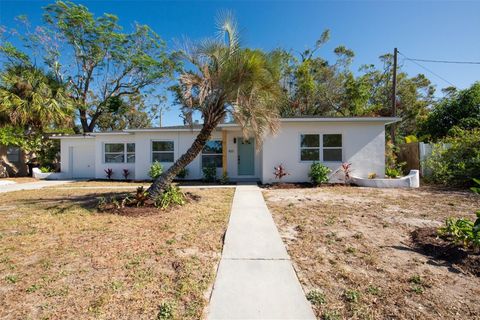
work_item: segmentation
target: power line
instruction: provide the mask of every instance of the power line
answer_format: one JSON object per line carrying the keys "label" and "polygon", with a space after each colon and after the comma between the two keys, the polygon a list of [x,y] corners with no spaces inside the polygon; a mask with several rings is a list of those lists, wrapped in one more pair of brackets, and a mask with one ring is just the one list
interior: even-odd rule
{"label": "power line", "polygon": [[436,63],[455,64],[467,64],[480,65],[480,62],[474,61],[461,61],[443,60],[438,60],[426,59],[410,58],[406,58],[406,60],[413,61],[427,62]]}
{"label": "power line", "polygon": [[409,58],[401,52],[399,50],[398,53],[402,55],[405,59],[404,60],[410,61],[415,64],[427,71],[434,75],[445,82],[455,87],[456,87],[456,85],[446,79],[433,71],[417,62],[416,59],[411,59]]}

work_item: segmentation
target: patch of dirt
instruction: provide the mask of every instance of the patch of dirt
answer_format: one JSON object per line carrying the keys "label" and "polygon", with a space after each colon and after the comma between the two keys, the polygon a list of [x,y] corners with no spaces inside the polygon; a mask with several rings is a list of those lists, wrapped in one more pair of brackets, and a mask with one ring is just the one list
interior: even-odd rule
{"label": "patch of dirt", "polygon": [[414,227],[425,227],[434,226],[438,227],[442,225],[442,223],[441,222],[429,219],[414,218],[400,217],[392,216],[394,217],[386,217],[384,220],[389,223],[394,224],[403,224]]}
{"label": "patch of dirt", "polygon": [[459,268],[468,273],[480,277],[480,255],[472,251],[451,243],[440,237],[438,237],[436,228],[420,228],[412,232],[412,239],[413,245],[427,255],[435,259],[444,261],[454,266]]}
{"label": "patch of dirt", "polygon": [[313,300],[312,304],[318,318],[353,319],[480,319],[480,306],[477,301],[480,294],[480,278],[474,275],[477,261],[469,267],[469,257],[461,265],[443,260],[420,249],[412,240],[412,232],[420,228],[435,229],[451,216],[475,219],[474,212],[480,208],[480,197],[466,191],[423,187],[419,189],[378,189],[340,186],[326,187],[317,188],[269,189],[264,190],[265,198],[287,248],[305,292],[322,299]]}

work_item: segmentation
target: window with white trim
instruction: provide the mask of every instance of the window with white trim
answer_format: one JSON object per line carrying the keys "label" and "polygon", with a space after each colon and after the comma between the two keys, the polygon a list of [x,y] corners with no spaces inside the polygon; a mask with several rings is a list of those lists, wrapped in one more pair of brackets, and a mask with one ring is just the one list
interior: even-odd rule
{"label": "window with white trim", "polygon": [[300,157],[301,161],[320,161],[320,134],[302,134],[300,140],[301,138],[300,149]]}
{"label": "window with white trim", "polygon": [[222,168],[223,164],[222,158],[223,152],[223,146],[221,140],[211,140],[207,142],[202,151],[202,168],[213,166],[217,168]]}
{"label": "window with white trim", "polygon": [[135,143],[104,143],[104,163],[135,163]]}
{"label": "window with white trim", "polygon": [[174,162],[174,142],[172,141],[152,141],[152,162]]}
{"label": "window with white trim", "polygon": [[323,151],[322,149],[323,155],[323,161],[326,162],[342,162],[342,134],[324,134],[323,137]]}
{"label": "window with white trim", "polygon": [[10,162],[20,162],[20,148],[16,146],[10,146],[8,147],[7,148],[7,160]]}
{"label": "window with white trim", "polygon": [[301,134],[300,139],[300,161],[311,161],[334,162],[340,162],[343,160],[342,153],[343,155],[342,146],[342,134]]}
{"label": "window with white trim", "polygon": [[127,143],[126,146],[126,155],[127,163],[135,163],[135,143]]}

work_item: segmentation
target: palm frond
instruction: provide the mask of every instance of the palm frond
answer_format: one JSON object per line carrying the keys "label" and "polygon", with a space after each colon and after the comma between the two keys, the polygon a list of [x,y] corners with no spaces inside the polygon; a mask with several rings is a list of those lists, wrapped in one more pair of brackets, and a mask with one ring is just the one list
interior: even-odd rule
{"label": "palm frond", "polygon": [[220,11],[218,15],[216,21],[218,30],[218,38],[224,43],[226,39],[226,46],[229,48],[230,54],[234,54],[240,47],[239,38],[238,27],[236,19],[233,13],[227,10],[228,11]]}
{"label": "palm frond", "polygon": [[278,127],[278,101],[282,95],[279,83],[281,73],[274,57],[259,50],[241,49],[238,38],[238,27],[236,21],[230,12],[221,12],[218,17],[217,22],[219,29],[219,36],[215,39],[206,39],[196,43],[188,42],[184,44],[184,58],[191,68],[183,72],[179,79],[181,91],[180,96],[185,106],[192,110],[197,110],[201,112],[205,123],[212,122],[217,123],[218,119],[229,113],[236,122],[240,124],[245,137],[254,136],[259,149],[264,137],[270,133],[275,133]]}

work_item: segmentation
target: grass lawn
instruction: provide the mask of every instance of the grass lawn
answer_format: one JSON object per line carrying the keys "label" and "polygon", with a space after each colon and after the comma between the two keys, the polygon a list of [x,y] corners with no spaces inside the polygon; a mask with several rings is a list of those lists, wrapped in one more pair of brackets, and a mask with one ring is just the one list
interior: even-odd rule
{"label": "grass lawn", "polygon": [[0,319],[57,319],[61,318],[86,319],[199,319],[206,304],[222,249],[222,237],[226,228],[234,189],[185,190],[201,197],[198,201],[192,200],[184,206],[153,214],[131,217],[97,212],[94,208],[97,196],[112,194],[112,190],[64,190],[50,188],[32,191],[21,191],[0,194]]}
{"label": "grass lawn", "polygon": [[457,266],[430,258],[412,249],[410,233],[420,227],[441,225],[448,216],[475,218],[474,211],[480,208],[480,197],[467,192],[458,192],[426,188],[408,190],[388,189],[374,189],[337,186],[312,189],[265,190],[265,198],[287,246],[304,289],[320,319],[480,319],[480,306],[477,301],[480,294],[480,278],[465,272]]}

